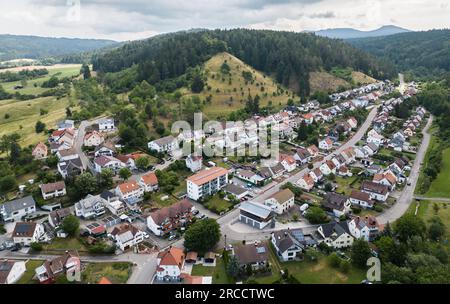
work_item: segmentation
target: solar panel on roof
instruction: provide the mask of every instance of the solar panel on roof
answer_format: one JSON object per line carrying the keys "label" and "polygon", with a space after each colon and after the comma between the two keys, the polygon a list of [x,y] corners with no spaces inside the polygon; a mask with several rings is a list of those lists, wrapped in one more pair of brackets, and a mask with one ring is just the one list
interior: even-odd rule
{"label": "solar panel on roof", "polygon": [[19,224],[17,228],[16,226],[16,231],[18,234],[22,234],[27,232],[30,228],[31,225],[29,224],[21,224],[20,226]]}
{"label": "solar panel on roof", "polygon": [[13,266],[7,263],[2,263],[4,264],[0,264],[0,271],[9,271],[12,267]]}
{"label": "solar panel on roof", "polygon": [[265,247],[257,247],[257,249],[256,247],[257,253],[261,253],[259,254],[264,253],[266,252]]}

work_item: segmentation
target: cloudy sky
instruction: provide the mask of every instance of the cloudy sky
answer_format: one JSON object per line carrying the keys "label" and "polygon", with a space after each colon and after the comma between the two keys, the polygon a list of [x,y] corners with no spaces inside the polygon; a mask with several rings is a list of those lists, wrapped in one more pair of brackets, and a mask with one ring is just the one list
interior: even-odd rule
{"label": "cloudy sky", "polygon": [[100,0],[0,0],[0,33],[5,34],[35,35],[57,37],[102,38],[120,40],[131,40],[145,38],[156,34],[195,28],[227,28],[244,27],[251,28],[296,31],[315,30],[340,27],[350,27],[362,30],[371,30],[381,26],[391,24],[414,30],[424,30],[436,28],[450,28],[450,0],[271,0]]}

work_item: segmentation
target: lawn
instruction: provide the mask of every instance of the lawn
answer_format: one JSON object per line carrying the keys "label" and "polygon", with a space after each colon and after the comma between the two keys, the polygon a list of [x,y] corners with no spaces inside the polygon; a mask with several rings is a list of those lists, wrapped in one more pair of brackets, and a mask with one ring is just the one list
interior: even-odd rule
{"label": "lawn", "polygon": [[360,184],[357,180],[359,179],[359,176],[355,175],[351,176],[353,177],[345,177],[336,176],[335,182],[336,182],[338,186],[336,190],[336,192],[340,193],[344,193],[346,195],[350,195],[353,189],[359,189]]}
{"label": "lawn", "polygon": [[228,201],[222,199],[217,195],[215,195],[209,199],[204,205],[206,208],[218,214],[222,212],[226,212],[227,210],[233,206],[233,204]]}
{"label": "lawn", "polygon": [[306,261],[279,262],[272,249],[270,251],[270,262],[272,266],[272,276],[258,277],[253,277],[252,279],[261,284],[269,284],[279,279],[280,279],[280,270],[288,269],[288,273],[292,275],[302,283],[309,284],[359,284],[363,279],[364,281],[366,275],[364,270],[361,270],[351,266],[348,273],[343,273],[336,269],[329,266],[325,256],[321,254],[316,262]]}
{"label": "lawn", "polygon": [[132,264],[127,262],[107,262],[103,263],[89,263],[82,273],[82,282],[90,284],[97,284],[103,276],[105,277],[114,284],[124,284],[127,282],[132,270]]}
{"label": "lawn", "polygon": [[[38,120],[40,120],[45,123],[48,129],[54,128],[57,122],[65,118],[66,114],[66,109],[69,105],[69,99],[66,97],[58,100],[56,97],[49,96],[51,97],[46,97],[23,101],[9,100],[4,100],[0,102],[0,136],[17,132],[21,137],[20,142],[24,145],[36,144],[37,142],[45,140],[48,135],[44,133],[36,134],[35,129],[35,125]],[[48,111],[48,114],[40,115],[40,109],[44,109]],[[9,118],[5,118],[5,114],[9,114]]]}
{"label": "lawn", "polygon": [[55,251],[72,250],[85,251],[87,250],[83,243],[77,238],[55,238],[50,244],[46,245],[44,245],[43,251]]}
{"label": "lawn", "polygon": [[14,86],[21,85],[21,81],[9,82],[4,82],[0,83],[6,91],[13,93],[18,92],[22,94],[30,94],[35,95],[40,94],[50,89],[48,88],[42,88],[41,86],[43,82],[48,80],[54,75],[59,78],[70,77],[79,75],[80,71],[81,65],[69,65],[66,67],[58,65],[59,66],[55,68],[47,67],[49,71],[49,74],[35,79],[27,80],[27,85],[22,89],[14,90]]}
{"label": "lawn", "polygon": [[450,148],[448,148],[443,151],[442,160],[442,164],[440,172],[437,177],[432,183],[428,191],[425,195],[427,197],[445,197],[450,198],[450,186],[449,188],[450,182]]}
{"label": "lawn", "polygon": [[191,275],[196,276],[211,276],[213,284],[227,284],[231,283],[226,273],[225,265],[222,259],[216,259],[216,267],[207,267],[200,265],[194,265],[192,271]]}
{"label": "lawn", "polygon": [[18,280],[16,284],[35,284],[39,282],[37,281],[32,279],[35,274],[35,269],[43,264],[44,261],[40,260],[28,260],[26,263],[26,270],[23,276]]}

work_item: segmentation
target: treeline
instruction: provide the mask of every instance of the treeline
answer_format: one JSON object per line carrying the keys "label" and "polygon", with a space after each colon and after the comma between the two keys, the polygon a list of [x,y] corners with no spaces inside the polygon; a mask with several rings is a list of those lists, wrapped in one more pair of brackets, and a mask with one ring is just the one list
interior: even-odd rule
{"label": "treeline", "polygon": [[[125,72],[126,76],[136,77],[137,82],[145,80],[154,85],[168,79],[174,79],[186,73],[187,69],[203,63],[212,56],[220,52],[226,51],[242,60],[256,69],[271,75],[281,84],[291,87],[298,87],[299,96],[308,96],[310,92],[309,83],[309,72],[323,70],[329,71],[335,67],[350,68],[367,74],[375,78],[385,78],[394,75],[394,69],[339,40],[333,40],[305,33],[282,32],[265,30],[233,29],[235,30],[222,30],[191,32],[181,32],[158,36],[146,40],[127,43],[123,46],[105,54],[95,55],[92,59],[94,70],[104,73],[122,71],[130,67],[132,72]],[[106,79],[111,81],[112,75],[107,75]]]}
{"label": "treeline", "polygon": [[450,76],[449,78],[438,83],[430,83],[425,85],[417,97],[419,103],[427,108],[435,117],[435,125],[438,127],[435,135],[436,141],[432,143],[427,153],[424,171],[424,177],[420,179],[419,190],[422,194],[427,192],[432,182],[441,171],[443,150],[450,146]]}
{"label": "treeline", "polygon": [[40,69],[28,70],[29,69],[22,70],[18,72],[14,72],[8,71],[0,73],[0,82],[11,82],[24,80],[28,80],[40,77],[49,74],[49,72],[47,69],[43,68],[44,69]]}
{"label": "treeline", "polygon": [[396,65],[399,70],[410,76],[409,78],[417,77],[439,79],[444,74],[450,71],[450,46],[448,42],[450,39],[450,30],[434,30],[423,32],[416,32],[404,33],[388,36],[372,38],[354,39],[346,40],[352,45],[372,54],[389,61]]}

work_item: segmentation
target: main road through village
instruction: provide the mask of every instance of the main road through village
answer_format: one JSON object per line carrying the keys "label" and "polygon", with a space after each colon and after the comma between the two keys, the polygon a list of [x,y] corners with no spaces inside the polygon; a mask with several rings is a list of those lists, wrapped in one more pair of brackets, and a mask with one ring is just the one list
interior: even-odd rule
{"label": "main road through village", "polygon": [[[275,228],[270,228],[261,230],[257,230],[238,221],[239,209],[233,209],[232,211],[220,217],[214,216],[206,211],[207,214],[216,218],[220,226],[223,237],[221,243],[223,246],[223,241],[232,242],[244,240],[261,240],[269,238],[272,231],[284,228],[301,228],[308,233],[313,231],[317,226],[303,221],[287,224],[276,223]],[[414,190],[416,186],[420,171],[421,165],[425,156],[430,140],[430,135],[428,132],[433,120],[431,116],[422,132],[423,136],[423,140],[420,147],[417,152],[415,160],[409,177],[410,185],[406,186],[398,198],[395,204],[377,217],[380,224],[384,224],[388,222],[393,222],[405,213],[414,197]],[[116,256],[83,256],[81,259],[86,262],[106,262],[125,261],[134,263],[133,271],[128,281],[131,284],[147,284],[151,282],[156,269],[156,254],[142,254],[126,253]],[[373,107],[365,121],[356,133],[345,143],[332,153],[324,157],[322,161],[313,164],[314,168],[319,167],[322,162],[330,159],[335,155],[340,153],[346,148],[355,146],[363,137],[370,127],[374,118],[376,117],[378,107]],[[282,181],[277,183],[272,183],[262,190],[253,200],[257,202],[263,202],[266,198],[279,191],[280,187],[288,182],[294,183],[304,175],[309,169],[305,168]],[[33,255],[21,253],[7,252],[0,252],[0,258],[33,259],[43,260],[52,258],[52,256],[44,255]],[[81,144],[84,137],[85,128],[96,122],[85,122],[80,128],[75,147],[81,153]],[[86,167],[91,167],[90,161],[86,157],[82,159]],[[177,246],[183,246],[183,238],[172,243]]]}

